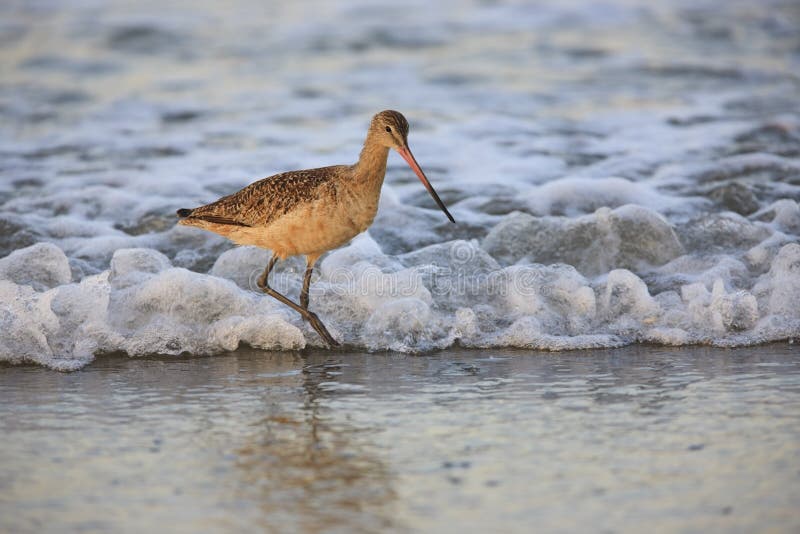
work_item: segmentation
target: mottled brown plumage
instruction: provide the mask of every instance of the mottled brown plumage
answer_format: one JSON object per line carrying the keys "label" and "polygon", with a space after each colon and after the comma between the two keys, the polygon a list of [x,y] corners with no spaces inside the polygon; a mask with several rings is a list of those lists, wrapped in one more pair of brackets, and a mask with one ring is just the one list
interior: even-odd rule
{"label": "mottled brown plumage", "polygon": [[332,166],[314,169],[287,172],[271,176],[253,183],[233,194],[223,197],[215,202],[193,209],[188,219],[181,224],[189,224],[193,218],[214,221],[215,218],[221,222],[252,227],[267,226],[277,218],[288,213],[300,203],[312,201],[318,195],[331,195],[335,201],[336,189],[332,181],[337,175],[346,173],[347,166]]}
{"label": "mottled brown plumage", "polygon": [[[273,256],[258,284],[264,291],[301,313],[330,345],[338,345],[316,316],[308,310],[308,289],[314,264],[324,252],[337,248],[368,228],[376,215],[381,187],[384,179],[389,149],[396,149],[412,168],[449,219],[454,221],[414,159],[407,145],[408,123],[402,114],[388,109],[373,116],[358,162],[354,165],[341,165],[280,173],[255,182],[237,192],[198,208],[178,210],[179,224],[198,227],[226,237],[239,244],[259,246],[273,251]],[[276,260],[299,254],[306,255],[307,264],[300,306],[268,287],[268,276]]]}

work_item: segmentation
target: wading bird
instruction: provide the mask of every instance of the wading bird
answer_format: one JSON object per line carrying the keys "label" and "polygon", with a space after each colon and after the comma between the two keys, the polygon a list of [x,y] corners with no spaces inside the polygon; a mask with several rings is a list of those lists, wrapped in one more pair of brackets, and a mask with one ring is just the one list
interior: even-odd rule
{"label": "wading bird", "polygon": [[[398,111],[386,110],[373,116],[358,162],[353,165],[341,165],[280,173],[255,182],[236,192],[209,204],[192,209],[178,209],[179,224],[198,227],[223,236],[240,245],[252,245],[271,250],[272,255],[257,284],[261,290],[300,313],[330,346],[339,346],[315,313],[309,310],[309,285],[314,266],[321,254],[339,247],[367,229],[374,220],[385,175],[389,150],[395,149],[414,171],[440,208],[451,222],[455,221],[419,166],[407,144],[408,122]],[[277,261],[295,255],[304,255],[307,262],[299,305],[269,286],[268,277]]]}

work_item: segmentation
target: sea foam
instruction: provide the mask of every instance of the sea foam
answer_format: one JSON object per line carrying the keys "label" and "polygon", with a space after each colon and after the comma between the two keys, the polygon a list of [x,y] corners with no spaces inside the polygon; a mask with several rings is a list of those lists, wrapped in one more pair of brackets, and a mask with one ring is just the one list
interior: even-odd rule
{"label": "sea foam", "polygon": [[[556,350],[619,346],[643,341],[667,344],[706,343],[727,346],[786,339],[800,332],[800,245],[791,242],[778,250],[765,274],[737,280],[746,287],[733,287],[725,269],[716,271],[717,276],[669,283],[670,288],[653,295],[642,278],[622,267],[588,278],[573,266],[561,263],[546,265],[525,261],[502,267],[474,242],[454,241],[404,256],[382,255],[377,244],[366,234],[322,261],[310,300],[333,334],[350,347],[418,353],[458,345],[469,347],[521,347]],[[320,338],[291,311],[248,286],[265,253],[253,248],[234,249],[227,254],[243,260],[238,268],[223,269],[224,255],[207,275],[172,266],[168,258],[154,249],[119,249],[114,255],[109,269],[70,284],[64,254],[51,244],[44,255],[36,244],[2,259],[6,271],[56,272],[67,279],[52,288],[31,286],[42,277],[0,283],[1,309],[0,358],[12,362],[32,361],[60,370],[78,369],[102,353],[121,352],[134,356],[153,354],[212,354],[233,350],[241,344],[267,349],[293,350],[309,346],[324,346]],[[274,274],[300,281],[301,272],[286,271]],[[670,276],[668,264],[650,272]]]}

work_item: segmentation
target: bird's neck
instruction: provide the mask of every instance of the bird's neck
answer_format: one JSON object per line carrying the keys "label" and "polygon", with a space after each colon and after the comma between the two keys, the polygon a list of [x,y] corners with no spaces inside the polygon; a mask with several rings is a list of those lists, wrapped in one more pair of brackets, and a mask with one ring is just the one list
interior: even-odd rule
{"label": "bird's neck", "polygon": [[388,147],[374,141],[368,136],[359,157],[358,162],[354,165],[355,174],[359,181],[373,183],[377,185],[382,184],[385,175],[389,150]]}

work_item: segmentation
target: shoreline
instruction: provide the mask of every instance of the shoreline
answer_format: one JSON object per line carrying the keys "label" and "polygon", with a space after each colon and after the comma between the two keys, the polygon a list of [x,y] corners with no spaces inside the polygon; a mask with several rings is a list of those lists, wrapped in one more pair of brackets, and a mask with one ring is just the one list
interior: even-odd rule
{"label": "shoreline", "polygon": [[648,342],[633,342],[619,346],[556,350],[518,347],[464,347],[455,345],[450,347],[422,352],[404,352],[388,350],[370,351],[346,346],[336,349],[325,349],[318,347],[309,347],[293,350],[271,350],[252,347],[245,345],[234,350],[212,354],[153,354],[141,356],[131,356],[123,352],[118,352],[96,355],[93,361],[77,369],[56,369],[28,360],[17,363],[6,361],[0,361],[0,369],[27,368],[35,368],[69,374],[85,370],[106,360],[177,361],[198,360],[229,357],[242,353],[260,353],[266,356],[279,355],[294,355],[302,357],[325,355],[332,357],[343,355],[352,355],[403,358],[418,358],[446,356],[450,354],[463,354],[491,352],[498,352],[506,355],[524,357],[529,356],[574,355],[598,352],[633,350],[673,351],[702,349],[735,351],[752,349],[762,347],[768,350],[779,350],[784,347],[795,347],[795,336],[790,336],[783,340],[776,340],[759,343],[733,346],[701,343],[680,345],[665,345]]}

